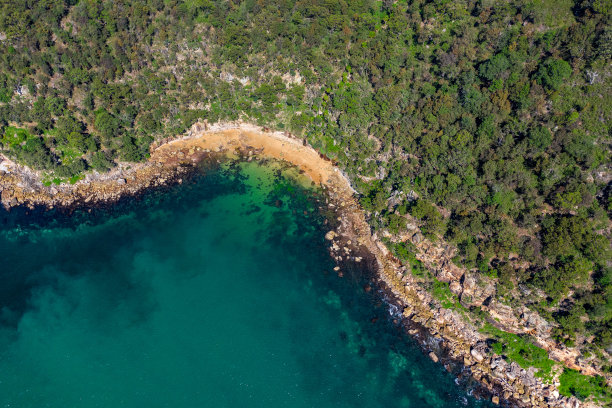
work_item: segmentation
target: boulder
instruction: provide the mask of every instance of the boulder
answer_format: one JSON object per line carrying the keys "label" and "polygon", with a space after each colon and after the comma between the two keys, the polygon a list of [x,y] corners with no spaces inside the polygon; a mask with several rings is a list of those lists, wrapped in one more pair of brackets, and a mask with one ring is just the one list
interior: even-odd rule
{"label": "boulder", "polygon": [[436,363],[439,361],[439,360],[437,356],[434,352],[430,352],[429,355],[430,359]]}
{"label": "boulder", "polygon": [[474,359],[478,362],[482,362],[484,360],[484,356],[477,350],[476,349],[472,349],[470,352],[470,353]]}
{"label": "boulder", "polygon": [[325,236],[325,239],[331,241],[337,236],[337,233],[335,231],[331,230],[332,231],[327,232]]}
{"label": "boulder", "polygon": [[493,295],[495,292],[495,284],[490,279],[468,272],[464,276],[462,287],[462,291],[460,300],[463,305],[470,306],[482,306],[486,299]]}
{"label": "boulder", "polygon": [[450,284],[450,291],[457,295],[460,295],[462,291],[462,287],[460,283],[456,281],[452,281]]}
{"label": "boulder", "polygon": [[487,346],[482,343],[478,343],[473,347],[471,348],[470,353],[473,358],[478,362],[482,362],[485,358],[486,352],[485,347]]}

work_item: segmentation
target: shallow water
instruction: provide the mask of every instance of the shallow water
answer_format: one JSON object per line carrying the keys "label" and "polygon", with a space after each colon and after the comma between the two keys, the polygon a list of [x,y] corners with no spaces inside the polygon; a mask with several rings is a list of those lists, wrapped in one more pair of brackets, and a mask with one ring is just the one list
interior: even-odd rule
{"label": "shallow water", "polygon": [[443,407],[484,406],[455,384],[452,376],[425,357],[414,342],[393,325],[379,294],[362,290],[366,278],[358,271],[347,272],[342,279],[336,275],[326,249],[324,220],[317,210],[318,193],[299,185],[276,165],[263,166],[253,163],[229,164],[182,185],[116,206],[113,210],[74,214],[70,220],[57,216],[53,222],[43,216],[0,212],[0,407],[356,407]]}

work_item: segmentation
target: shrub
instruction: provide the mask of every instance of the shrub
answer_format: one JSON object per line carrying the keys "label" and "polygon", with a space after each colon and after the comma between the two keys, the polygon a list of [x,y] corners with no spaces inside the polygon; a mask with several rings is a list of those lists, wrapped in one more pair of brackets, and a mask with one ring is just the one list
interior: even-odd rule
{"label": "shrub", "polygon": [[576,370],[565,368],[560,378],[560,382],[559,393],[565,396],[574,396],[581,400],[584,400],[590,397],[599,402],[608,403],[612,401],[612,391],[607,386],[605,378],[601,376],[590,376],[584,375]]}
{"label": "shrub", "polygon": [[551,90],[557,90],[562,86],[564,82],[568,80],[572,73],[571,66],[566,61],[559,59],[553,59],[551,58],[542,63],[536,75],[536,81]]}

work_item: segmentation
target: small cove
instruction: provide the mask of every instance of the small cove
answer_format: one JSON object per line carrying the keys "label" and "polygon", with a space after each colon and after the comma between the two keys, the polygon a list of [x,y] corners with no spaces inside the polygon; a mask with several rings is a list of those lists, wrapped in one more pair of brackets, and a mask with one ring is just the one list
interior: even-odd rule
{"label": "small cove", "polygon": [[218,168],[209,168],[184,184],[153,192],[110,209],[74,213],[70,219],[41,220],[39,226],[29,225],[18,211],[1,214],[0,257],[3,261],[0,313],[0,406],[5,407],[354,407],[436,407],[485,406],[485,402],[473,400],[440,365],[434,364],[390,319],[388,309],[376,291],[364,292],[365,271],[353,270],[338,278],[324,241],[326,219],[319,211],[321,193],[295,181],[297,171],[275,163],[229,162]]}

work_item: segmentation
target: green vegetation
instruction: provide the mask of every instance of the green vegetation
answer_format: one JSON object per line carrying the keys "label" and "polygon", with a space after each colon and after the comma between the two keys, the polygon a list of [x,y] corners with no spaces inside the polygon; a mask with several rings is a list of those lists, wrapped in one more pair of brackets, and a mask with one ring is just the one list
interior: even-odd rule
{"label": "green vegetation", "polygon": [[52,168],[54,163],[49,150],[45,145],[43,141],[40,137],[32,135],[26,130],[13,127],[7,127],[0,141],[0,146],[9,149],[11,153],[16,159],[22,163],[35,168],[46,169]]}
{"label": "green vegetation", "polygon": [[95,0],[50,0],[42,2],[19,0],[0,2],[0,129],[2,153],[34,168],[46,170],[53,179],[69,181],[90,169],[106,171],[119,160],[145,160],[151,141],[180,134],[197,121],[242,120],[293,133],[336,162],[350,176],[374,227],[399,233],[405,226],[404,213],[416,218],[428,239],[443,239],[460,249],[454,261],[498,280],[497,297],[526,305],[559,324],[554,336],[565,344],[589,348],[588,337],[601,350],[612,346],[612,288],[609,226],[612,209],[609,181],[612,110],[612,8],[607,0],[512,0],[503,2],[470,0],[331,1],[327,0],[225,2],[221,1],[137,0],[118,2]]}
{"label": "green vegetation", "polygon": [[437,236],[443,235],[445,228],[445,223],[439,211],[430,203],[425,200],[419,199],[418,198],[410,208],[410,214],[422,222],[421,230],[423,234],[431,239],[436,239]]}
{"label": "green vegetation", "polygon": [[542,64],[541,65],[536,75],[536,79],[538,83],[543,85],[551,90],[558,90],[563,84],[563,83],[569,79],[572,73],[571,66],[566,61],[558,59],[549,59]]}
{"label": "green vegetation", "polygon": [[395,243],[387,240],[385,243],[393,255],[400,260],[403,264],[409,268],[411,272],[415,277],[423,278],[430,275],[422,263],[416,258],[415,253],[416,248],[409,242],[403,242]]}
{"label": "green vegetation", "polygon": [[439,281],[433,277],[431,292],[434,297],[439,300],[442,307],[449,309],[453,309],[463,311],[468,311],[459,301],[458,296],[453,293],[450,289],[448,283]]}
{"label": "green vegetation", "polygon": [[548,357],[548,352],[532,343],[529,338],[500,330],[496,328],[489,323],[485,323],[482,332],[493,337],[497,340],[492,346],[495,353],[507,356],[510,361],[514,361],[523,368],[533,367],[538,369],[537,376],[548,380],[551,380],[552,368],[556,363]]}
{"label": "green vegetation", "polygon": [[569,396],[575,396],[582,400],[593,397],[594,401],[601,403],[602,405],[612,403],[612,393],[606,384],[605,378],[601,376],[586,376],[579,373],[578,371],[566,368],[560,377],[560,384],[559,391],[562,395]]}

